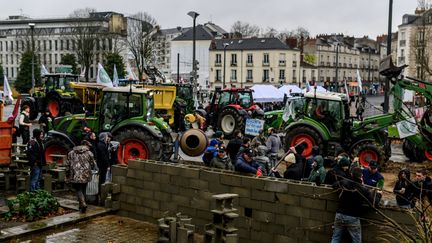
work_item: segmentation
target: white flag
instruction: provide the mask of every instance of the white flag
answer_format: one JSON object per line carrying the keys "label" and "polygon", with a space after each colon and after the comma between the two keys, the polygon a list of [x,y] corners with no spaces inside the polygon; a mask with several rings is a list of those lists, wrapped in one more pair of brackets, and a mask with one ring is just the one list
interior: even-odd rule
{"label": "white flag", "polygon": [[118,86],[119,82],[118,74],[117,71],[116,66],[114,63],[113,78],[113,86],[116,87]]}
{"label": "white flag", "polygon": [[311,90],[311,86],[309,81],[306,81],[306,92],[309,92]]}
{"label": "white flag", "polygon": [[12,92],[12,91],[8,82],[8,80],[6,76],[7,75],[4,75],[4,79],[3,92],[4,98],[8,97],[11,101],[13,101]]}
{"label": "white flag", "polygon": [[113,84],[109,76],[100,63],[98,63],[98,67],[97,78],[96,80],[98,84],[101,84],[108,87],[113,87]]}
{"label": "white flag", "polygon": [[126,65],[127,79],[132,80],[138,80],[138,78],[132,70],[128,62],[127,63]]}
{"label": "white flag", "polygon": [[348,98],[349,98],[349,92],[346,78],[344,78],[345,91]]}
{"label": "white flag", "polygon": [[41,66],[41,76],[43,76],[49,74],[49,73],[45,66],[44,65],[43,63]]}
{"label": "white flag", "polygon": [[81,74],[80,72],[80,77],[85,77],[86,67],[83,68],[85,69],[82,69]]}
{"label": "white flag", "polygon": [[359,70],[357,68],[357,79],[359,90],[359,94],[363,93],[362,92],[362,80],[360,76]]}

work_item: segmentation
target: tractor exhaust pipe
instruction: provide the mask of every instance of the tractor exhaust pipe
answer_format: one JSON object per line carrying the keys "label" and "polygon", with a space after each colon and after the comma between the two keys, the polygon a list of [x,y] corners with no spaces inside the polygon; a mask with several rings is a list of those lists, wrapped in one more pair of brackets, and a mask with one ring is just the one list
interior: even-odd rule
{"label": "tractor exhaust pipe", "polygon": [[207,137],[203,131],[199,129],[190,129],[183,133],[183,134],[180,139],[180,147],[185,154],[192,157],[198,156],[204,153],[208,145],[208,139]]}

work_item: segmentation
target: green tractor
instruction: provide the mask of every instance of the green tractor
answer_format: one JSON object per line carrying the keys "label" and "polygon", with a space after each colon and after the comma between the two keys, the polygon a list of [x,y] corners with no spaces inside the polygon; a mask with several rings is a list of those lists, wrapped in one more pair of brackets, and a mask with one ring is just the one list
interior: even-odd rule
{"label": "green tractor", "polygon": [[[127,164],[129,159],[148,159],[169,161],[172,153],[172,144],[171,129],[163,119],[154,117],[154,103],[153,96],[155,91],[146,89],[131,87],[117,87],[111,88],[94,85],[90,85],[86,87],[82,85],[75,86],[77,93],[90,94],[95,97],[87,97],[88,100],[97,100],[91,113],[71,115],[57,118],[53,121],[53,130],[50,130],[44,142],[45,146],[45,157],[48,163],[56,161],[61,164],[62,160],[55,160],[62,155],[66,155],[75,145],[79,144],[85,134],[82,128],[87,127],[97,134],[103,132],[109,132],[114,136],[113,140],[119,142],[120,146],[117,152],[117,157],[120,164]],[[93,92],[82,92],[78,89],[91,89]]]}
{"label": "green tractor", "polygon": [[24,98],[22,101],[21,106],[28,105],[30,108],[30,120],[36,119],[39,113],[47,110],[51,112],[52,117],[58,117],[69,113],[73,114],[78,113],[82,113],[84,107],[82,103],[76,95],[70,83],[78,81],[79,76],[72,74],[71,68],[62,66],[62,67],[56,68],[56,73],[46,74],[42,77],[42,83],[35,88],[32,96]]}

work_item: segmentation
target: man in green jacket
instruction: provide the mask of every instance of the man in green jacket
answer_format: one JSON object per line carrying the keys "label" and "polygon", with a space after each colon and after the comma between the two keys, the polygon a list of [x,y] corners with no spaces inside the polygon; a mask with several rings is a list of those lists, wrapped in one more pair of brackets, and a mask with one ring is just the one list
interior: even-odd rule
{"label": "man in green jacket", "polygon": [[318,185],[320,185],[323,183],[326,176],[326,171],[323,165],[324,160],[322,156],[320,155],[318,155],[314,157],[314,161],[312,165],[312,170],[308,179],[308,181],[313,182],[314,182]]}

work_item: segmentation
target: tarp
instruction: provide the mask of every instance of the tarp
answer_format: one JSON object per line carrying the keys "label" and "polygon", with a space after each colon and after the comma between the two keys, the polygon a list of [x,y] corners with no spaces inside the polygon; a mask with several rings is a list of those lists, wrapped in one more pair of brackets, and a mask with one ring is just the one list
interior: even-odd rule
{"label": "tarp", "polygon": [[282,93],[289,95],[290,97],[291,93],[302,93],[302,89],[300,88],[296,85],[283,85],[283,86],[279,88],[279,91],[284,92]]}
{"label": "tarp", "polygon": [[[327,92],[327,90],[321,86],[316,86],[316,92]],[[315,87],[312,86],[310,92],[314,92],[315,91]],[[307,92],[306,89],[303,89],[302,92],[305,93]]]}
{"label": "tarp", "polygon": [[284,99],[284,93],[280,91],[275,87],[271,85],[254,85],[254,86],[250,88],[255,91],[253,93],[254,101],[258,103],[273,102],[282,102]]}

